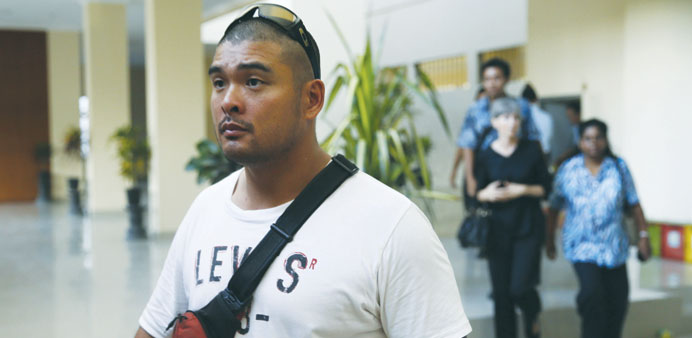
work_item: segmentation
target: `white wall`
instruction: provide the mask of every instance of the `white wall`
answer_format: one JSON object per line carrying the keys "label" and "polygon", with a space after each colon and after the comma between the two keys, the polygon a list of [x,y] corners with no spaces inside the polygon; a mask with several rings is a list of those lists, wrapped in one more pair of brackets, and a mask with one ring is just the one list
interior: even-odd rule
{"label": "white wall", "polygon": [[[387,65],[410,64],[420,61],[469,53],[469,61],[475,62],[477,52],[481,51],[525,44],[527,37],[527,0],[511,0],[507,1],[497,0],[480,1],[470,0],[434,0],[413,2],[409,1],[379,0],[371,0],[368,16],[374,41],[378,41],[384,30],[383,43],[382,64]],[[477,72],[469,72],[475,76]]]}
{"label": "white wall", "polygon": [[692,165],[692,141],[689,136],[689,128],[692,124],[692,106],[689,101],[692,88],[692,1],[678,0],[659,1],[630,1],[626,8],[624,24],[624,85],[622,118],[618,121],[625,131],[621,153],[628,161],[634,172],[639,194],[648,218],[655,220],[692,224],[692,201],[690,197],[692,186],[689,176]]}

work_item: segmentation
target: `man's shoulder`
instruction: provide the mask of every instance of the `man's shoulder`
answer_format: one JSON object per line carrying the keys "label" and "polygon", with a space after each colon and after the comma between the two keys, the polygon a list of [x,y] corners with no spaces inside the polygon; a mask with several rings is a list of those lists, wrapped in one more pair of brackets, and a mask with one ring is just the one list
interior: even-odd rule
{"label": "man's shoulder", "polygon": [[375,222],[380,230],[396,224],[407,211],[415,205],[411,200],[399,192],[379,181],[365,172],[360,171],[343,183],[324,204],[329,207],[324,209],[332,214],[331,216],[346,222],[354,222],[364,226],[368,223]]}
{"label": "man's shoulder", "polygon": [[374,197],[379,199],[384,203],[391,204],[403,204],[410,205],[411,201],[407,197],[368,174],[362,171],[360,171],[344,183],[343,197],[351,198],[366,197]]}

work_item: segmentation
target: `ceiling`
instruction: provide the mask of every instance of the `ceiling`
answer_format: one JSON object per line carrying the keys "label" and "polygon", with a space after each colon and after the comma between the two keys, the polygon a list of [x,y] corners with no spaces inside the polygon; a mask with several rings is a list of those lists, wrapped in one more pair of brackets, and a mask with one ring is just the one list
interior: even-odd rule
{"label": "ceiling", "polygon": [[[81,31],[82,25],[82,5],[88,0],[0,0],[0,29],[25,30],[40,30]],[[130,58],[130,62],[136,64],[144,64],[144,0],[109,0],[99,2],[120,3],[127,5],[127,18]],[[234,9],[241,7],[252,1],[246,0],[203,0],[203,12],[201,21],[205,21]]]}

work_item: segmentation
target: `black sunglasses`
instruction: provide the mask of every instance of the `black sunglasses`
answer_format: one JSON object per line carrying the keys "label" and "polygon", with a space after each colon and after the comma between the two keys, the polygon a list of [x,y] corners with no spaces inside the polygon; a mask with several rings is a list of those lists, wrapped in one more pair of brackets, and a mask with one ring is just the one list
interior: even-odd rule
{"label": "black sunglasses", "polygon": [[253,19],[262,19],[278,27],[292,39],[301,45],[306,53],[310,61],[315,79],[320,79],[320,59],[319,50],[315,41],[304,25],[301,19],[294,13],[290,10],[282,6],[274,4],[257,4],[251,6],[241,15],[228,26],[224,34],[224,39],[229,32],[239,23]]}

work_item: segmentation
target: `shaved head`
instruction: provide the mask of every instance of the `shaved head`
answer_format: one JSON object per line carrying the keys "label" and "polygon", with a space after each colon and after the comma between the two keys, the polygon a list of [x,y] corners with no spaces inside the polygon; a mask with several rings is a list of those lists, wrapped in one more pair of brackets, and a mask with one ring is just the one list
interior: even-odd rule
{"label": "shaved head", "polygon": [[300,44],[289,37],[283,31],[267,21],[260,18],[256,18],[248,21],[240,22],[232,29],[220,40],[219,45],[226,43],[237,44],[246,41],[270,41],[278,44],[281,48],[281,55],[282,61],[286,63],[292,69],[294,81],[298,89],[307,82],[314,79],[312,67],[307,54]]}

